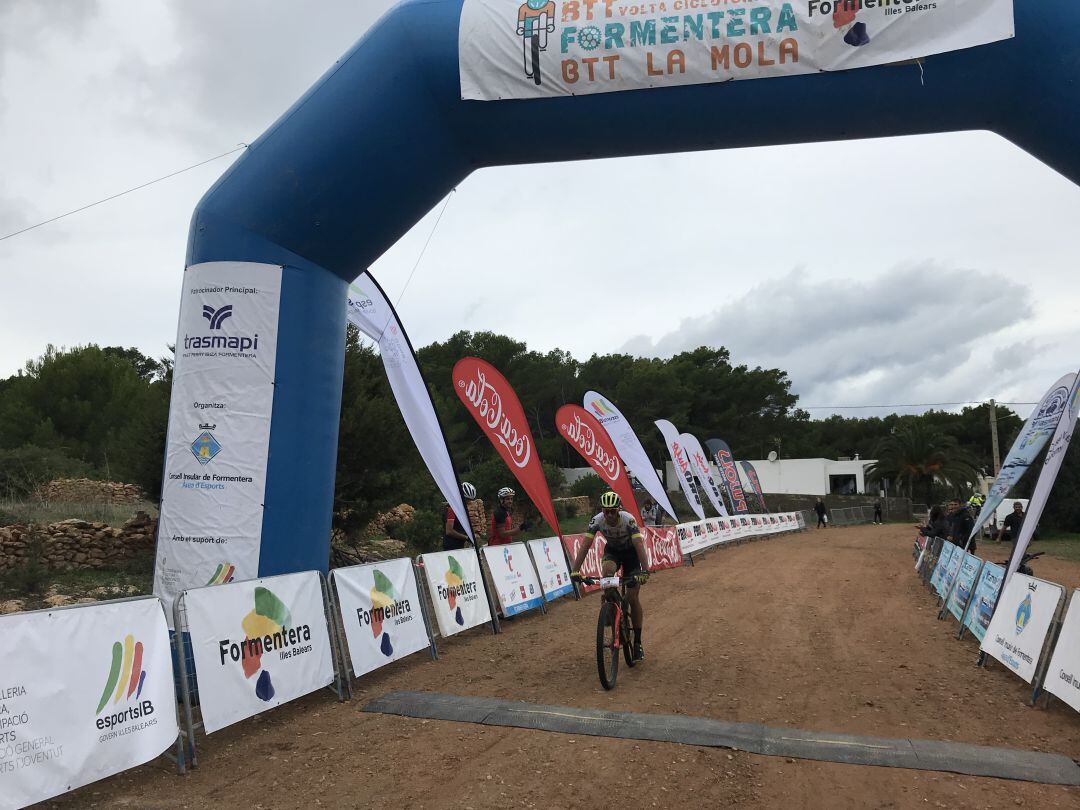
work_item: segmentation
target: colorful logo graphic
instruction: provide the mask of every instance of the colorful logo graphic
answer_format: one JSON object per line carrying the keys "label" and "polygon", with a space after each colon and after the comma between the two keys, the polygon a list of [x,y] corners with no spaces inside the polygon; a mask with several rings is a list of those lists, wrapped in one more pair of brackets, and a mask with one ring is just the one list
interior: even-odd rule
{"label": "colorful logo graphic", "polygon": [[546,559],[548,563],[552,563],[551,554],[549,544],[547,540],[543,540],[542,545]]}
{"label": "colorful logo graphic", "polygon": [[223,448],[210,431],[204,431],[192,442],[191,447],[192,452],[201,464],[208,464]]}
{"label": "colorful logo graphic", "polygon": [[449,570],[445,573],[444,578],[447,584],[447,597],[449,609],[454,612],[455,621],[460,625],[464,626],[464,619],[460,606],[457,606],[457,595],[464,584],[464,572],[462,566],[453,556],[449,556]]}
{"label": "colorful logo graphic", "polygon": [[108,702],[111,694],[113,705],[117,704],[122,698],[130,699],[134,693],[136,700],[140,697],[147,672],[142,669],[143,651],[143,643],[135,641],[133,635],[127,634],[122,643],[118,641],[114,643],[112,650],[112,663],[105,687],[95,713],[100,714]]}
{"label": "colorful logo graphic", "polygon": [[222,327],[222,322],[233,315],[233,306],[231,304],[223,306],[216,310],[212,307],[208,305],[203,305],[202,316],[209,321],[211,330],[220,330]]}
{"label": "colorful logo graphic", "polygon": [[503,552],[504,562],[511,573],[515,573],[512,564],[512,555],[508,547],[504,547]]}
{"label": "colorful logo graphic", "polygon": [[1019,634],[1024,630],[1030,620],[1032,611],[1032,602],[1030,592],[1024,598],[1017,610],[1015,619],[1016,633]]}
{"label": "colorful logo graphic", "polygon": [[[255,588],[254,598],[255,608],[246,615],[241,624],[245,634],[245,646],[251,649],[250,640],[260,640],[282,634],[283,629],[291,627],[293,623],[291,613],[285,604],[269,589],[260,586]],[[249,654],[243,658],[243,669],[245,677],[249,679],[259,672],[254,694],[261,700],[269,702],[274,696],[275,692],[269,671],[262,667],[261,658],[265,649],[260,648],[256,654]]]}
{"label": "colorful logo graphic", "polygon": [[390,637],[389,632],[382,632],[383,624],[388,609],[392,609],[400,599],[390,579],[377,569],[373,572],[374,584],[370,592],[372,607],[371,627],[374,638],[378,639],[381,635],[380,649],[385,656],[390,657],[393,653],[393,648]]}
{"label": "colorful logo graphic", "polygon": [[233,580],[235,571],[235,566],[226,562],[224,563],[219,563],[214,573],[206,585],[217,585],[229,583]]}
{"label": "colorful logo graphic", "polygon": [[542,81],[540,66],[540,53],[546,51],[549,35],[555,31],[556,4],[551,0],[527,0],[519,6],[516,21],[516,34],[523,39],[523,68],[525,76],[539,86]]}

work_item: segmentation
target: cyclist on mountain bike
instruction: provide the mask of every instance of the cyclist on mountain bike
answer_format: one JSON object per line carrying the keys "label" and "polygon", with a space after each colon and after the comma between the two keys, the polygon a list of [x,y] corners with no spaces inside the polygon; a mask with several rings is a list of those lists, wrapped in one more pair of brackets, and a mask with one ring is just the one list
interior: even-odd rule
{"label": "cyclist on mountain bike", "polygon": [[631,607],[631,619],[634,635],[634,657],[638,660],[645,658],[641,639],[643,616],[638,585],[648,577],[647,559],[641,532],[632,515],[621,509],[622,501],[614,491],[607,491],[600,498],[602,512],[594,516],[586,530],[585,541],[579,550],[572,569],[571,580],[579,581],[582,577],[580,569],[593,543],[597,533],[602,533],[606,541],[602,565],[603,576],[612,577],[621,566],[623,580],[627,581],[627,597]]}

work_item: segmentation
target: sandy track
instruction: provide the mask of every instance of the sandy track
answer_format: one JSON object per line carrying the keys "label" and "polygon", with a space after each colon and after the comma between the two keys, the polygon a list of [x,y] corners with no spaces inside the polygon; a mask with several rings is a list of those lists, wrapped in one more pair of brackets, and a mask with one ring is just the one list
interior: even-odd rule
{"label": "sandy track", "polygon": [[[604,804],[613,790],[624,807],[701,806],[875,808],[941,807],[1080,807],[1080,789],[895,769],[798,761],[688,746],[595,738],[366,714],[360,708],[372,697],[399,689],[440,691],[571,706],[704,716],[724,720],[891,737],[918,737],[1061,753],[1080,760],[1080,716],[1058,701],[1047,710],[1026,707],[1029,688],[999,666],[977,670],[974,639],[955,640],[956,622],[936,621],[936,606],[913,574],[908,527],[870,526],[820,530],[712,552],[695,567],[656,575],[644,591],[647,660],[641,668],[620,670],[618,689],[608,694],[599,687],[594,664],[596,597],[557,603],[548,616],[517,617],[498,638],[478,629],[443,643],[437,664],[419,654],[354,683],[354,701],[337,705],[329,695],[315,695],[200,741],[200,768],[177,778],[161,761],[84,789],[51,804],[58,806],[201,807],[223,802],[263,808],[400,806],[433,808],[592,807]],[[1048,559],[1035,573],[1070,586],[1080,581],[1080,566]]]}

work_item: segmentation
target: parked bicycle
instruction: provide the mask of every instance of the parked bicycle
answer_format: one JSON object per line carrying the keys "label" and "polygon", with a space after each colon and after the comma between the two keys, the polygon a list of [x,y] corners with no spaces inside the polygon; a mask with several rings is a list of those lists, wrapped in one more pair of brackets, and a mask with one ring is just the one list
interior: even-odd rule
{"label": "parked bicycle", "polygon": [[634,638],[630,620],[630,607],[627,595],[627,586],[631,582],[641,585],[648,581],[648,574],[640,573],[630,578],[622,578],[618,576],[596,578],[583,576],[579,581],[587,585],[598,584],[604,590],[597,625],[596,653],[598,672],[601,684],[607,691],[615,688],[618,672],[620,649],[628,667],[633,668],[637,663],[634,654]]}

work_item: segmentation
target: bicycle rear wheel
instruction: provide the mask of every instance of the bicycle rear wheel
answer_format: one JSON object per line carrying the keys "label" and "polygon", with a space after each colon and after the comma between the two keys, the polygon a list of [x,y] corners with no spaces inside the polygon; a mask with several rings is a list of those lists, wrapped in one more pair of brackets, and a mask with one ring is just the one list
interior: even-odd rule
{"label": "bicycle rear wheel", "polygon": [[618,631],[615,622],[615,606],[609,602],[605,600],[601,606],[598,619],[596,652],[598,672],[601,683],[606,690],[610,690],[615,687],[619,664],[618,649],[615,644]]}
{"label": "bicycle rear wheel", "polygon": [[536,86],[541,85],[540,60],[540,38],[538,34],[533,34],[531,38],[531,53],[533,73],[533,79]]}

